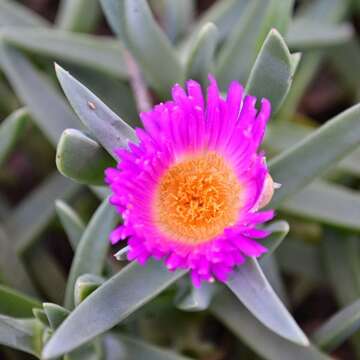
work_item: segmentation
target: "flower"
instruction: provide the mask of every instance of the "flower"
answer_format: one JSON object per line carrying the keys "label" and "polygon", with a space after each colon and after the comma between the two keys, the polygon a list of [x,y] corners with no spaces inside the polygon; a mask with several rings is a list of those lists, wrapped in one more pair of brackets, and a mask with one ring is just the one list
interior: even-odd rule
{"label": "flower", "polygon": [[124,222],[111,233],[111,243],[128,238],[128,259],[144,264],[148,258],[163,259],[169,270],[188,269],[195,287],[203,281],[226,281],[233,268],[244,263],[246,256],[258,257],[267,250],[258,240],[269,235],[267,231],[256,226],[273,218],[273,210],[258,211],[272,199],[273,183],[268,171],[264,154],[258,152],[271,111],[270,101],[262,98],[260,110],[256,110],[256,97],[245,95],[242,86],[235,81],[230,84],[226,99],[222,98],[214,78],[209,75],[210,83],[205,104],[200,84],[192,80],[187,81],[187,93],[179,84],[172,88],[172,100],[155,106],[152,110],[141,114],[144,129],[136,129],[138,144],[128,143],[128,149],[118,149],[119,162],[116,168],[107,168],[106,181],[113,193],[110,200],[122,216]]}

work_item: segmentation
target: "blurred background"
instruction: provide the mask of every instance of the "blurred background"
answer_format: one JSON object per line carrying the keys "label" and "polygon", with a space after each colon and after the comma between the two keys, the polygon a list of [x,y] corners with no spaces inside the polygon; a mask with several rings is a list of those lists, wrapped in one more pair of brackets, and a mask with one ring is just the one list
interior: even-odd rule
{"label": "blurred background", "polygon": [[[73,250],[53,204],[58,198],[67,201],[86,225],[100,202],[97,192],[64,178],[55,168],[56,142],[64,128],[71,127],[57,110],[66,106],[52,68],[55,60],[91,89],[118,114],[133,126],[139,125],[136,103],[128,80],[107,57],[102,58],[101,39],[92,36],[113,36],[97,1],[83,1],[87,8],[69,10],[71,1],[44,0],[0,1],[0,119],[7,119],[15,110],[22,109],[15,126],[0,123],[2,135],[0,142],[0,284],[40,299],[61,304],[63,300],[67,275],[73,258]],[[276,253],[277,265],[275,273],[277,286],[300,326],[309,334],[338,310],[360,298],[360,152],[356,151],[325,176],[334,188],[326,188],[306,209],[291,202],[279,210],[279,217],[290,222],[290,234]],[[300,0],[294,2],[291,21],[286,39],[292,52],[301,51],[303,56],[289,94],[276,116],[277,127],[270,128],[265,147],[270,156],[294,144],[315,128],[359,101],[360,89],[360,0]],[[174,308],[171,300],[176,290],[170,289],[140,311],[137,333],[145,340],[174,348],[191,358],[209,360],[262,359],[209,312],[186,313]],[[178,46],[195,30],[194,22],[209,14],[209,10],[225,0],[185,1],[180,15],[174,1],[152,0],[150,4],[157,20],[174,44]],[[348,340],[333,352],[334,359],[360,359],[360,333]],[[32,356],[0,346],[0,359],[31,359]],[[231,34],[231,28],[226,29],[226,21],[221,25],[223,43]],[[306,16],[315,19],[308,27],[295,19]],[[235,26],[242,13],[235,11],[229,23]],[[46,37],[35,31],[33,27],[49,29]],[[152,90],[150,94],[153,104],[160,99]],[[51,34],[53,27],[61,30],[66,35]],[[131,321],[123,326],[133,332]],[[12,5],[19,5],[19,12],[12,11]],[[77,38],[78,34],[87,34],[85,38]],[[3,311],[11,316],[9,308]],[[2,309],[0,292],[0,314]]]}

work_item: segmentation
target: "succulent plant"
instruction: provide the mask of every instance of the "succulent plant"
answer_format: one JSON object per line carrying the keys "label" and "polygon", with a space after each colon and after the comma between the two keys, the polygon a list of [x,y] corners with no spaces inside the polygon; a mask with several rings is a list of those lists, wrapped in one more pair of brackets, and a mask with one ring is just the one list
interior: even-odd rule
{"label": "succulent plant", "polygon": [[[9,192],[2,191],[0,199],[0,344],[42,359],[171,359],[254,358],[254,353],[265,359],[331,359],[332,352],[350,338],[353,353],[360,354],[360,339],[356,332],[360,326],[359,246],[360,214],[359,176],[360,172],[360,108],[358,104],[360,49],[350,17],[360,11],[356,1],[332,0],[297,1],[291,0],[219,0],[197,17],[195,0],[61,0],[54,25],[14,0],[0,0],[0,112],[4,119],[0,126],[0,180]],[[141,124],[139,113],[147,112],[156,104],[169,101],[174,84],[183,85],[192,78],[205,92],[209,74],[215,75],[222,96],[232,81],[244,84],[244,93],[267,99],[273,110],[263,143],[270,177],[280,185],[267,207],[276,210],[277,218],[263,227],[261,244],[267,252],[252,253],[219,282],[205,282],[195,288],[186,274],[190,266],[173,271],[154,259],[144,258],[144,266],[132,261],[127,264],[128,246],[111,247],[108,237],[120,219],[109,200],[111,193],[105,182],[104,170],[117,166],[119,150],[127,148],[129,141],[137,143]],[[297,113],[298,105],[324,63],[330,64],[350,98],[349,108],[337,113],[321,126]],[[331,288],[339,307],[332,317],[311,328],[302,329],[292,315],[294,305],[302,303],[310,291],[322,283]],[[200,337],[207,320],[222,323],[234,336],[233,357],[214,341]],[[114,35],[94,35],[103,15]],[[11,359],[23,358],[23,353],[6,349],[3,353]],[[67,276],[62,266],[69,253],[72,259]],[[291,276],[291,299],[282,274]],[[173,259],[166,264],[173,270],[179,265]],[[25,189],[21,186],[28,175],[31,183]],[[56,237],[64,231],[69,243]],[[201,280],[214,280],[210,275]]]}

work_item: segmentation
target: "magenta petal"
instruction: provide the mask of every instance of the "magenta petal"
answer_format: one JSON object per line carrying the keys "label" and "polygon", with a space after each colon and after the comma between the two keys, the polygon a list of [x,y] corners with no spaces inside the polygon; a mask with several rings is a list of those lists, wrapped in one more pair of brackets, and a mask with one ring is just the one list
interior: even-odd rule
{"label": "magenta petal", "polygon": [[[157,105],[151,110],[140,115],[144,128],[135,130],[139,143],[128,143],[128,149],[114,149],[119,159],[117,167],[106,169],[105,180],[112,192],[110,202],[120,214],[124,222],[110,234],[110,241],[114,244],[123,239],[127,241],[129,246],[128,259],[144,264],[150,257],[163,262],[169,270],[184,269],[190,270],[190,275],[194,286],[199,286],[204,281],[226,281],[234,268],[244,263],[247,256],[258,257],[267,251],[256,239],[261,239],[269,235],[267,231],[256,227],[274,218],[273,210],[258,211],[259,200],[262,194],[268,171],[264,155],[259,149],[271,111],[271,103],[266,99],[262,99],[260,109],[256,109],[257,99],[249,94],[245,96],[243,87],[235,80],[230,84],[226,97],[222,97],[214,77],[210,75],[206,97],[197,81],[192,80],[186,81],[186,90],[177,84],[172,87],[172,100]],[[183,233],[175,237],[164,231],[155,215],[157,210],[154,204],[158,188],[164,176],[173,166],[186,159],[207,154],[212,152],[223,159],[233,170],[234,175],[244,191],[240,209],[235,211],[236,221],[231,221],[210,239],[184,239]],[[210,187],[206,197],[215,195],[217,190]],[[189,174],[189,178],[199,179],[206,182],[201,176]],[[223,201],[218,199],[214,209]],[[192,202],[197,200],[190,200],[188,207],[193,206]],[[169,208],[169,216],[175,211]],[[206,196],[199,193],[195,197]],[[175,199],[179,199],[176,194],[173,194]]]}

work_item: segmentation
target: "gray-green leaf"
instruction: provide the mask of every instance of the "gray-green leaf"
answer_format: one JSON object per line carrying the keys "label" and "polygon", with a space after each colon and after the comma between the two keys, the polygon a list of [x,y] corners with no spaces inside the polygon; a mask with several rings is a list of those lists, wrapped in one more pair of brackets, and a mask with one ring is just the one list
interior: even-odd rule
{"label": "gray-green leaf", "polygon": [[0,28],[0,35],[5,42],[36,54],[48,57],[54,61],[58,61],[62,60],[88,67],[97,69],[116,77],[123,78],[127,78],[127,71],[123,56],[123,47],[119,42],[108,37],[103,37],[81,34],[72,34],[61,30],[45,29],[38,28],[34,29],[23,29],[15,27]]}
{"label": "gray-green leaf", "polygon": [[228,327],[259,355],[265,359],[270,360],[305,360],[331,360],[331,358],[321,352],[311,345],[306,347],[298,345],[279,336],[261,324],[243,305],[239,303],[235,297],[228,293],[221,293],[216,298],[210,309],[216,316],[220,320]]}
{"label": "gray-green leaf", "polygon": [[42,325],[36,320],[32,319],[17,319],[5,316],[0,315],[0,344],[11,347],[15,349],[20,350],[26,352],[35,356],[39,356],[41,343],[39,345],[39,339]]}
{"label": "gray-green leaf", "polygon": [[41,308],[41,303],[37,299],[30,297],[15,290],[4,285],[0,285],[0,314],[17,317],[31,317],[33,308]]}
{"label": "gray-green leaf", "polygon": [[273,290],[264,275],[256,260],[249,258],[245,264],[237,268],[235,274],[228,280],[226,284],[253,315],[268,328],[277,334],[295,343],[305,346],[309,344],[308,340]]}
{"label": "gray-green leaf", "polygon": [[88,273],[96,275],[101,275],[109,246],[109,235],[115,224],[118,217],[115,210],[107,198],[105,199],[93,216],[83,234],[75,253],[71,267],[66,289],[65,300],[65,308],[74,308],[74,289],[76,280],[80,275]]}
{"label": "gray-green leaf", "polygon": [[67,72],[57,65],[56,70],[59,81],[70,103],[81,120],[88,127],[91,132],[107,151],[117,159],[115,151],[118,148],[127,146],[128,141],[138,142],[134,130],[121,119],[113,112],[99,99],[89,90]]}
{"label": "gray-green leaf", "polygon": [[259,98],[266,98],[270,100],[272,106],[273,114],[277,111],[287,94],[291,85],[296,67],[293,62],[299,61],[299,54],[291,55],[283,39],[277,30],[272,29],[265,40],[263,45],[258,55],[254,65],[250,73],[246,88],[246,92]]}
{"label": "gray-green leaf", "polygon": [[324,349],[331,351],[335,349],[351,336],[354,333],[360,328],[360,299],[340,311],[334,315],[314,333],[312,337],[315,344]]}
{"label": "gray-green leaf", "polygon": [[193,79],[198,81],[205,87],[208,81],[207,76],[212,72],[214,63],[214,55],[216,47],[218,40],[218,33],[217,29],[215,25],[211,23],[206,23],[200,30],[194,42],[191,50],[187,60],[186,71],[186,78]]}
{"label": "gray-green leaf", "polygon": [[61,222],[68,237],[73,250],[75,250],[82,236],[85,229],[85,225],[82,220],[76,212],[67,204],[61,200],[56,200],[55,205],[57,214]]}
{"label": "gray-green leaf", "polygon": [[[107,281],[82,302],[69,316],[55,333],[52,338],[45,347],[42,355],[44,359],[50,359],[61,355],[83,344],[98,335],[108,330],[123,320],[142,306],[148,302],[183,275],[185,271],[169,272],[161,262],[150,260],[148,264],[143,267],[134,262]],[[116,306],[113,305],[115,300]]]}
{"label": "gray-green leaf", "polygon": [[360,105],[355,105],[329,121],[299,143],[289,149],[270,161],[270,171],[274,180],[282,184],[281,188],[277,190],[270,206],[278,206],[286,197],[300,189],[306,185],[349,153],[360,144]]}
{"label": "gray-green leaf", "polygon": [[73,129],[68,129],[63,132],[57,148],[56,161],[57,168],[64,176],[68,177],[77,182],[90,185],[104,185],[104,172],[106,168],[115,166],[115,161],[96,141],[90,138],[80,131]]}
{"label": "gray-green leaf", "polygon": [[11,151],[17,140],[21,135],[29,119],[29,115],[26,109],[23,108],[16,111],[7,117],[0,125],[0,165],[5,161],[10,151]]}

